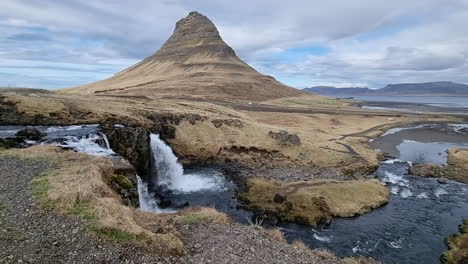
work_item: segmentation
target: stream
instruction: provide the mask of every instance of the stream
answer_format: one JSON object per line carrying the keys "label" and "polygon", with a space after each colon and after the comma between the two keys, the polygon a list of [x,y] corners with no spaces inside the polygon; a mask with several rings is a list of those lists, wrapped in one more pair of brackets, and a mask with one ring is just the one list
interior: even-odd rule
{"label": "stream", "polygon": [[324,248],[329,249],[339,256],[350,256],[358,254],[372,257],[384,263],[419,263],[440,263],[439,258],[442,252],[446,250],[443,238],[458,232],[458,225],[462,223],[462,219],[468,219],[468,185],[450,180],[445,184],[441,184],[434,178],[415,177],[407,174],[411,163],[432,163],[442,165],[447,163],[447,157],[446,150],[453,147],[468,148],[468,124],[425,124],[421,125],[392,129],[370,143],[375,148],[395,156],[397,159],[382,161],[376,173],[370,177],[378,177],[390,190],[391,194],[388,204],[369,213],[353,218],[334,219],[330,225],[319,228],[312,228],[304,225],[288,224],[280,225],[289,241],[300,240],[314,248]]}
{"label": "stream", "polygon": [[[411,163],[432,163],[442,165],[446,163],[447,157],[445,150],[452,147],[468,148],[468,124],[425,124],[417,126],[392,129],[370,143],[374,148],[393,155],[395,159],[382,161],[378,170],[371,177],[378,177],[389,189],[391,193],[389,204],[358,217],[334,219],[330,225],[316,228],[297,224],[283,223],[279,225],[288,241],[300,240],[313,248],[327,248],[339,256],[363,255],[372,257],[384,263],[439,263],[440,254],[446,250],[444,238],[457,232],[462,219],[468,219],[468,185],[449,180],[446,184],[440,184],[436,179],[416,177],[407,174]],[[153,152],[154,164],[158,172],[158,187],[150,187],[139,179],[140,206],[142,210],[158,213],[172,213],[184,207],[210,206],[231,216],[234,220],[246,224],[252,215],[251,212],[237,209],[238,203],[235,197],[235,185],[226,179],[220,170],[216,168],[204,167],[184,170],[170,148],[156,135],[151,135],[151,147]],[[28,144],[51,144],[92,155],[112,157],[117,155],[111,150],[104,134],[100,132],[97,125],[53,127],[34,127],[48,134],[43,142],[28,142]],[[0,138],[11,136],[24,127],[0,127]],[[164,198],[171,201],[163,206],[153,189],[164,192]]]}

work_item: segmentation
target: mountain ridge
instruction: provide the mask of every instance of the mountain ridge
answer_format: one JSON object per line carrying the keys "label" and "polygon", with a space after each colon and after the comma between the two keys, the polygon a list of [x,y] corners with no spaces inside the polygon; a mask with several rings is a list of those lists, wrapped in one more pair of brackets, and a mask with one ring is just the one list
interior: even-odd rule
{"label": "mountain ridge", "polygon": [[441,81],[437,82],[411,83],[390,84],[380,89],[372,89],[365,87],[358,87],[338,88],[330,86],[316,86],[308,88],[302,89],[307,92],[316,93],[321,95],[334,96],[351,96],[355,95],[384,96],[458,96],[468,96],[468,85],[445,81]]}

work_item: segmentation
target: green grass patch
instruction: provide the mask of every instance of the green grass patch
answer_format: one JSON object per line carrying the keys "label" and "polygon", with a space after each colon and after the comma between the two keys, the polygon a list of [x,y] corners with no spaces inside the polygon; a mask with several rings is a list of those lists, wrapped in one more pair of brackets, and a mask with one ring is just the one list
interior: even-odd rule
{"label": "green grass patch", "polygon": [[193,214],[188,214],[180,217],[180,223],[183,224],[187,225],[199,223],[208,222],[210,221],[210,218],[206,216],[201,216]]}
{"label": "green grass patch", "polygon": [[142,234],[133,234],[126,232],[113,228],[102,228],[93,230],[99,235],[105,238],[110,240],[125,241],[150,241],[151,239],[148,235]]}
{"label": "green grass patch", "polygon": [[1,212],[6,210],[6,206],[4,204],[0,203],[0,212]]}
{"label": "green grass patch", "polygon": [[96,217],[93,211],[87,202],[80,202],[70,210],[68,212],[69,214],[78,216],[82,217],[85,221],[90,222],[91,222],[96,219]]}
{"label": "green grass patch", "polygon": [[1,235],[0,234],[0,238],[3,240],[10,241],[16,241],[23,240],[27,237],[26,236],[24,233],[18,232],[8,232]]}
{"label": "green grass patch", "polygon": [[34,178],[31,182],[32,188],[33,186],[32,194],[34,198],[38,201],[40,206],[43,208],[50,209],[54,207],[52,202],[48,198],[49,182],[47,176],[48,175],[44,173]]}

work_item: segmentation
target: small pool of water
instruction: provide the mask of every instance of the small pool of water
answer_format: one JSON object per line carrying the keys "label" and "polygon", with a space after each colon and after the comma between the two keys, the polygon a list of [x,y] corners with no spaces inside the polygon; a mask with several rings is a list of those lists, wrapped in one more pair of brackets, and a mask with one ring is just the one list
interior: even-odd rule
{"label": "small pool of water", "polygon": [[412,140],[404,140],[401,144],[397,146],[397,148],[400,154],[399,157],[401,160],[415,162],[413,163],[443,165],[447,163],[447,155],[446,151],[450,148],[468,148],[468,144],[462,143],[433,142],[425,143],[427,142],[420,142]]}

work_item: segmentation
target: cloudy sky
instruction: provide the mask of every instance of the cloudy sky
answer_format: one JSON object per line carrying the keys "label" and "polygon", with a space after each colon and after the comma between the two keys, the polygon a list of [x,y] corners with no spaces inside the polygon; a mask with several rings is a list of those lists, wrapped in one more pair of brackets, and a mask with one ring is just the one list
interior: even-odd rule
{"label": "cloudy sky", "polygon": [[382,87],[389,83],[438,81],[452,81],[468,84],[468,0],[288,0],[139,0],[135,1],[115,0],[87,1],[83,0],[0,0],[0,86],[10,86],[44,88],[57,88],[74,86],[105,78],[133,64],[157,50],[170,35],[176,22],[194,9],[206,15],[217,25],[223,39],[234,48],[240,57],[261,72],[275,77],[286,84],[300,88],[318,85]]}

